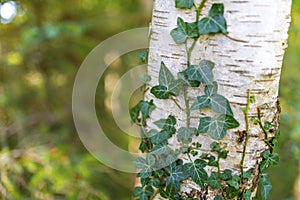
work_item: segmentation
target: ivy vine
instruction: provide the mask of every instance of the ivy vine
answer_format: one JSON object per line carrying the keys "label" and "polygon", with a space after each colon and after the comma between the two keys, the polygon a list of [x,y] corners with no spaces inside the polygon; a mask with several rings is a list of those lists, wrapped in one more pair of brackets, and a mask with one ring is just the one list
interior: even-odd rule
{"label": "ivy vine", "polygon": [[[220,159],[226,159],[229,152],[225,149],[227,145],[220,142],[226,135],[227,130],[236,128],[240,125],[234,117],[231,107],[227,98],[218,93],[218,83],[214,80],[213,69],[215,65],[212,61],[202,60],[198,63],[192,65],[190,57],[196,43],[201,35],[220,34],[228,34],[226,20],[224,16],[224,5],[220,3],[213,4],[209,11],[208,16],[198,19],[206,0],[202,0],[198,6],[191,0],[175,0],[175,6],[179,9],[195,9],[196,15],[194,22],[186,22],[181,18],[177,17],[177,27],[169,33],[177,45],[185,45],[187,56],[186,64],[187,68],[177,74],[177,78],[173,76],[165,63],[161,61],[158,80],[158,84],[149,90],[156,98],[164,100],[168,99],[173,101],[176,106],[186,114],[186,125],[176,129],[177,117],[172,115],[154,122],[157,128],[150,130],[146,129],[146,121],[155,107],[153,100],[148,101],[142,100],[134,107],[130,111],[132,122],[138,124],[141,128],[142,141],[139,148],[143,153],[147,153],[145,158],[137,157],[134,163],[139,170],[138,176],[142,185],[135,188],[134,197],[141,200],[150,200],[158,193],[164,198],[172,200],[189,199],[195,198],[180,192],[182,181],[189,179],[194,181],[204,193],[209,189],[219,191],[220,196],[216,196],[213,200],[240,199],[250,200],[257,198],[252,198],[252,188],[243,188],[243,183],[253,180],[253,169],[244,172],[244,161],[249,135],[249,118],[248,114],[249,106],[255,99],[248,90],[248,101],[245,110],[246,130],[241,133],[241,142],[244,146],[242,158],[240,164],[242,174],[238,175],[228,169],[220,170]],[[263,160],[260,166],[260,177],[258,184],[261,188],[261,196],[263,200],[268,200],[271,187],[268,175],[262,173],[267,168],[278,163],[278,154],[272,152],[278,143],[279,132],[274,139],[268,139],[268,133],[274,128],[271,122],[262,123],[259,108],[258,117],[254,119],[254,124],[259,125],[265,134],[265,142],[270,148],[262,154]],[[204,111],[208,108],[214,113],[213,117],[200,117],[198,127],[192,127],[190,123],[192,109]],[[193,138],[201,134],[207,134],[216,141],[210,144],[210,151],[198,155],[203,146],[198,142],[193,142]],[[204,95],[199,96],[193,101],[187,97],[187,91],[189,87],[204,87]],[[171,137],[175,137],[180,144],[177,149],[170,149],[168,141]],[[142,88],[144,94],[151,78],[146,75],[141,78],[145,84]],[[147,50],[138,55],[142,62],[147,62]],[[180,95],[184,95],[185,105],[181,106],[175,97]],[[215,168],[209,175],[204,168],[208,166]],[[179,158],[185,155],[189,161],[185,162]],[[187,40],[193,40],[192,45],[188,47]]]}

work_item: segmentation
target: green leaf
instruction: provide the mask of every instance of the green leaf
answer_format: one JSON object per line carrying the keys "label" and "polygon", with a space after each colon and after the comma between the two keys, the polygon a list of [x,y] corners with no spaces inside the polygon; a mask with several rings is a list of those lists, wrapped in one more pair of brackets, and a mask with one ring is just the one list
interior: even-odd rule
{"label": "green leaf", "polygon": [[251,170],[247,170],[247,171],[243,173],[243,178],[246,179],[250,179],[252,175],[252,170],[250,169]]}
{"label": "green leaf", "polygon": [[176,118],[174,116],[170,115],[169,114],[168,118],[167,118],[165,123],[163,127],[163,130],[165,130],[171,135],[175,133],[176,131],[175,127],[174,126],[176,123]]}
{"label": "green leaf", "polygon": [[215,82],[212,82],[212,85],[207,85],[205,88],[205,93],[207,96],[211,96],[215,94],[217,94],[218,88],[217,82],[213,81]]}
{"label": "green leaf", "polygon": [[214,67],[215,64],[212,62],[207,60],[203,60],[201,61],[200,61],[199,65],[193,65],[189,66],[186,70],[186,73],[188,77],[188,80],[193,81],[198,81],[201,83],[207,84],[208,85],[212,85],[213,83],[213,79],[214,79],[212,71]]}
{"label": "green leaf", "polygon": [[223,200],[223,197],[219,196],[217,196],[213,198],[215,199],[213,200]]}
{"label": "green leaf", "polygon": [[232,171],[228,169],[225,169],[223,173],[220,174],[220,178],[225,181],[232,179]]}
{"label": "green leaf", "polygon": [[192,0],[175,0],[175,6],[176,8],[189,9],[193,7],[194,3],[194,1]]}
{"label": "green leaf", "polygon": [[213,33],[220,33],[227,34],[227,24],[225,19],[223,15],[224,15],[224,5],[222,4],[213,4],[212,7],[209,12],[209,16],[207,17],[202,18],[198,23],[198,30],[200,35],[203,35]]}
{"label": "green leaf", "polygon": [[146,186],[144,187],[137,187],[135,188],[133,193],[134,195],[134,197],[139,197],[140,200],[148,200],[150,196],[151,197],[154,193],[154,191],[152,187],[150,186]]}
{"label": "green leaf", "polygon": [[196,102],[193,103],[190,109],[193,110],[197,110],[207,107],[211,107],[211,100],[208,96],[204,95],[202,96],[198,96]]}
{"label": "green leaf", "polygon": [[161,65],[159,73],[159,85],[165,86],[167,87],[172,83],[176,80],[175,79],[171,72],[170,71],[166,66],[163,61],[162,63],[161,61]]}
{"label": "green leaf", "polygon": [[204,187],[204,183],[206,179],[207,181],[208,176],[206,170],[205,172],[204,167],[208,166],[207,165],[207,161],[206,163],[205,161],[200,159],[196,159],[193,163],[187,163],[184,165],[185,171],[186,174],[190,174],[189,175],[195,183],[196,183],[203,189]]}
{"label": "green leaf", "polygon": [[193,103],[191,107],[191,110],[196,110],[201,109],[207,107],[211,108],[213,111],[219,113],[228,115],[233,116],[233,111],[232,113],[231,107],[228,100],[224,97],[218,94],[216,94],[217,90],[217,86],[215,82],[213,82],[213,85],[207,85],[205,89],[205,91],[206,95],[200,96],[198,96],[196,102]]}
{"label": "green leaf", "polygon": [[153,102],[153,100],[149,101],[150,102],[142,100],[137,104],[137,105],[130,110],[130,114],[132,122],[134,123],[138,120],[140,120],[139,118],[139,114],[141,114],[141,118],[143,121],[150,116],[150,114],[156,107]]}
{"label": "green leaf", "polygon": [[153,144],[151,143],[150,139],[146,138],[143,138],[139,147],[139,148],[142,152],[143,153],[147,150],[153,149],[152,148]]}
{"label": "green leaf", "polygon": [[216,140],[220,140],[224,138],[226,134],[226,131],[229,129],[235,128],[239,126],[239,123],[231,116],[225,115],[223,114],[215,118],[207,117],[201,118],[200,121],[198,129],[198,133],[200,134],[207,133],[214,139]]}
{"label": "green leaf", "polygon": [[277,148],[279,142],[280,132],[281,131],[277,130],[275,136],[272,141],[273,147],[274,149]]}
{"label": "green leaf", "polygon": [[154,144],[167,144],[167,141],[170,136],[170,135],[167,131],[163,130],[153,136],[151,138],[151,142]]}
{"label": "green leaf", "polygon": [[211,186],[213,189],[217,189],[221,188],[221,184],[218,178],[218,173],[216,172],[211,172],[211,174],[208,180],[207,179],[207,184]]}
{"label": "green leaf", "polygon": [[170,71],[165,65],[162,61],[161,64],[159,75],[159,85],[152,87],[150,91],[155,97],[161,99],[165,99],[169,98],[170,95],[177,96],[178,96],[180,91],[182,87],[182,80],[176,80]]}
{"label": "green leaf", "polygon": [[143,63],[147,62],[148,56],[148,50],[144,50],[137,55],[137,56]]}
{"label": "green leaf", "polygon": [[233,187],[237,190],[239,189],[239,182],[238,182],[234,180],[231,180],[227,181],[228,185],[232,186]]}
{"label": "green leaf", "polygon": [[192,139],[191,136],[196,135],[197,131],[197,129],[195,128],[190,128],[182,127],[178,129],[177,134],[177,138],[178,142],[190,143]]}
{"label": "green leaf", "polygon": [[223,152],[222,150],[219,154],[219,158],[226,159],[229,152],[230,151],[225,150]]}
{"label": "green leaf", "polygon": [[159,188],[159,192],[162,197],[167,199],[170,200],[175,200],[175,196],[176,192],[178,189],[178,185],[172,184],[168,185],[166,188],[166,190],[165,190],[161,188]]}
{"label": "green leaf", "polygon": [[262,174],[262,175],[259,181],[259,185],[261,189],[261,196],[262,200],[269,200],[270,198],[270,192],[272,188],[272,187],[271,183],[269,179],[269,175],[267,174]]}
{"label": "green leaf", "polygon": [[156,98],[161,99],[168,99],[170,95],[170,92],[166,86],[158,85],[153,87],[152,87],[150,91]]}
{"label": "green leaf", "polygon": [[260,170],[261,172],[268,168],[268,167],[277,165],[279,162],[279,157],[277,153],[273,153],[273,154],[269,151],[271,150],[267,150],[262,153],[263,159],[263,160],[260,166]]}
{"label": "green leaf", "polygon": [[142,82],[146,84],[151,81],[151,77],[148,75],[143,75],[139,77]]}
{"label": "green leaf", "polygon": [[170,34],[175,42],[177,44],[181,44],[186,42],[187,38],[196,38],[200,35],[198,35],[198,30],[197,23],[193,22],[194,23],[190,23],[184,22],[182,18],[178,17],[177,20],[177,25],[178,27],[172,30]]}
{"label": "green leaf", "polygon": [[185,71],[180,72],[177,74],[178,78],[184,82],[186,84],[192,87],[198,87],[200,86],[200,82],[199,81],[191,80],[188,79],[187,70],[183,70]]}
{"label": "green leaf", "polygon": [[271,122],[267,121],[264,123],[264,128],[267,132],[268,131],[274,128],[274,126]]}
{"label": "green leaf", "polygon": [[226,187],[226,192],[229,196],[231,200],[232,199],[237,196],[238,196],[240,191],[239,190],[234,188],[235,187],[228,187],[227,189]]}
{"label": "green leaf", "polygon": [[160,128],[163,128],[165,124],[167,119],[161,119],[159,120],[154,122],[155,125]]}
{"label": "green leaf", "polygon": [[252,191],[248,189],[243,193],[243,196],[244,200],[251,200]]}
{"label": "green leaf", "polygon": [[166,186],[173,183],[177,185],[180,185],[180,181],[185,179],[189,176],[184,172],[184,168],[183,165],[177,165],[176,163],[172,163],[171,165],[165,168],[167,172],[170,175],[167,178],[166,182]]}
{"label": "green leaf", "polygon": [[141,169],[140,175],[141,174],[142,174],[141,178],[146,178],[150,176],[151,176],[153,169],[154,164],[155,166],[155,157],[153,155],[149,154],[147,154],[146,159],[142,158],[143,157],[138,157],[135,159],[134,164],[137,167],[135,168]]}

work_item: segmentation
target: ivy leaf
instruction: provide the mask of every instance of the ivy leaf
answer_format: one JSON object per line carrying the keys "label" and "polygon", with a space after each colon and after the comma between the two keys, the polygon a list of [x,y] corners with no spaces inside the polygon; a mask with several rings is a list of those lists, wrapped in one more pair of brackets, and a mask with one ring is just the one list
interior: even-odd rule
{"label": "ivy leaf", "polygon": [[150,186],[146,186],[144,187],[137,187],[135,188],[133,193],[134,195],[134,197],[139,197],[140,200],[148,200],[150,196],[151,197],[154,193],[154,191],[152,187]]}
{"label": "ivy leaf", "polygon": [[170,34],[177,45],[178,44],[182,44],[186,42],[187,38],[196,38],[199,36],[198,31],[197,23],[195,22],[190,23],[184,22],[184,20],[182,18],[178,17],[177,20],[177,25],[178,27],[172,30]]}
{"label": "ivy leaf", "polygon": [[278,164],[279,162],[279,157],[277,153],[272,154],[270,151],[271,150],[267,150],[262,153],[263,159],[263,160],[260,166],[260,170],[261,172],[268,168],[270,166],[274,166]]}
{"label": "ivy leaf", "polygon": [[223,197],[219,196],[217,196],[213,198],[215,199],[213,200],[223,200]]}
{"label": "ivy leaf", "polygon": [[159,188],[159,192],[162,197],[167,199],[170,200],[175,200],[175,195],[177,190],[178,191],[181,189],[177,187],[179,186],[178,185],[172,184],[168,185],[166,188],[166,190],[165,190],[161,188]]}
{"label": "ivy leaf", "polygon": [[214,81],[213,85],[207,85],[205,89],[205,91],[206,95],[200,96],[198,96],[196,102],[193,103],[191,107],[191,110],[196,110],[201,109],[207,107],[211,108],[213,111],[219,113],[228,115],[233,116],[233,113],[230,106],[229,102],[224,96],[217,94],[216,95],[217,90],[217,86],[215,82]]}
{"label": "ivy leaf", "polygon": [[152,175],[153,167],[155,163],[155,157],[153,155],[149,154],[147,154],[146,159],[145,159],[141,157],[137,157],[134,162],[134,166],[135,164],[136,168],[141,169],[140,174],[142,175],[141,178],[146,178]]}
{"label": "ivy leaf", "polygon": [[213,69],[215,64],[212,62],[207,60],[204,60],[200,61],[199,65],[193,65],[189,66],[186,70],[186,73],[188,77],[188,80],[194,81],[198,81],[201,83],[207,84],[208,85],[212,85],[213,83],[213,75],[212,71]]}
{"label": "ivy leaf", "polygon": [[209,16],[207,17],[202,18],[198,23],[198,28],[200,36],[201,35],[203,35],[211,33],[221,33],[226,34],[228,33],[227,29],[227,25],[226,21],[224,17],[224,5],[219,3],[215,4],[213,4],[209,12]]}
{"label": "ivy leaf", "polygon": [[219,116],[215,118],[207,117],[201,118],[200,121],[198,129],[198,133],[200,134],[207,133],[214,139],[216,140],[220,140],[224,138],[226,134],[226,131],[229,129],[235,128],[239,126],[239,123],[231,116],[222,114],[222,115]]}
{"label": "ivy leaf", "polygon": [[218,178],[218,173],[216,172],[211,172],[211,174],[208,180],[206,181],[208,185],[210,185],[213,189],[217,189],[221,188],[221,184]]}
{"label": "ivy leaf", "polygon": [[269,200],[270,198],[270,192],[272,188],[272,187],[271,183],[269,179],[269,175],[267,174],[262,174],[262,176],[259,181],[259,185],[261,189],[261,196],[262,200]]}
{"label": "ivy leaf", "polygon": [[168,99],[170,94],[170,93],[167,87],[166,86],[158,85],[153,87],[152,87],[150,91],[156,98],[161,99]]}
{"label": "ivy leaf", "polygon": [[176,118],[174,116],[170,115],[169,114],[168,118],[167,118],[165,123],[163,127],[163,130],[165,130],[171,135],[175,133],[176,131],[175,127],[174,126],[176,123]]}
{"label": "ivy leaf", "polygon": [[154,144],[167,144],[167,141],[170,136],[170,135],[167,131],[163,130],[153,136],[151,138],[151,142]]}
{"label": "ivy leaf", "polygon": [[171,83],[175,81],[175,79],[171,72],[170,71],[166,66],[163,61],[162,63],[161,61],[161,65],[159,73],[159,85],[162,85],[168,87]]}
{"label": "ivy leaf", "polygon": [[178,73],[177,75],[179,79],[180,79],[186,84],[192,87],[198,87],[200,86],[200,82],[199,81],[191,80],[188,79],[187,70],[185,70],[183,71]]}
{"label": "ivy leaf", "polygon": [[187,9],[185,8],[189,9],[193,7],[194,3],[194,1],[192,0],[175,0],[175,7],[178,8]]}
{"label": "ivy leaf", "polygon": [[138,120],[141,120],[139,119],[139,115],[141,112],[141,117],[143,121],[150,116],[150,114],[156,107],[153,102],[153,100],[149,101],[150,102],[142,100],[137,104],[137,105],[130,110],[130,114],[132,122],[134,123]]}
{"label": "ivy leaf", "polygon": [[193,110],[197,110],[207,107],[211,107],[211,101],[209,97],[205,95],[201,96],[198,96],[196,102],[193,103],[190,109]]}
{"label": "ivy leaf", "polygon": [[207,85],[205,88],[205,93],[207,96],[211,96],[215,94],[217,94],[218,89],[218,85],[217,82],[213,81],[215,82],[212,82],[212,85]]}
{"label": "ivy leaf", "polygon": [[251,200],[252,191],[248,189],[243,193],[243,196],[244,200]]}
{"label": "ivy leaf", "polygon": [[165,65],[162,61],[161,64],[159,75],[159,85],[152,87],[150,91],[155,97],[161,99],[165,99],[169,98],[170,95],[177,96],[179,95],[180,90],[182,87],[182,80],[176,80],[170,71]]}
{"label": "ivy leaf", "polygon": [[226,192],[229,196],[231,200],[232,199],[237,196],[238,196],[240,191],[239,190],[234,188],[235,187],[228,187],[227,189],[226,187]]}
{"label": "ivy leaf", "polygon": [[220,178],[225,181],[232,179],[232,171],[228,169],[225,169],[223,173],[220,174]]}
{"label": "ivy leaf", "polygon": [[159,144],[160,145],[156,145],[152,150],[151,154],[158,155],[166,155],[175,154],[173,150],[169,147],[165,145]]}
{"label": "ivy leaf", "polygon": [[247,171],[243,173],[243,178],[246,179],[250,179],[252,175],[252,170],[250,169],[251,170],[247,170]]}
{"label": "ivy leaf", "polygon": [[152,149],[153,145],[149,139],[150,138],[143,138],[139,147],[139,148],[143,154],[146,150],[148,150]]}
{"label": "ivy leaf", "polygon": [[187,163],[184,165],[185,169],[185,173],[190,175],[190,176],[194,182],[198,184],[203,190],[204,187],[204,183],[206,179],[207,181],[208,176],[207,172],[203,168],[207,166],[207,162],[204,162],[206,161],[200,159],[196,159],[195,161],[191,163]]}
{"label": "ivy leaf", "polygon": [[142,82],[146,84],[151,81],[151,77],[148,75],[143,75],[139,77]]}
{"label": "ivy leaf", "polygon": [[177,134],[177,138],[178,142],[190,143],[192,139],[191,137],[192,135],[196,135],[197,131],[197,129],[195,128],[190,128],[182,127],[178,129]]}
{"label": "ivy leaf", "polygon": [[167,119],[161,119],[159,120],[154,122],[154,124],[158,127],[162,129],[163,128],[165,124]]}
{"label": "ivy leaf", "polygon": [[274,149],[277,148],[279,142],[280,132],[281,131],[277,130],[275,136],[272,141],[273,147]]}
{"label": "ivy leaf", "polygon": [[148,56],[148,50],[144,50],[137,55],[137,56],[141,61],[142,62],[144,63],[147,62]]}
{"label": "ivy leaf", "polygon": [[237,190],[239,190],[239,185],[240,177],[236,175],[234,175],[231,180],[227,181],[228,185],[232,186],[233,187]]}
{"label": "ivy leaf", "polygon": [[167,186],[173,183],[177,185],[180,185],[180,181],[185,179],[189,176],[184,172],[184,168],[183,165],[177,165],[176,163],[172,163],[169,167],[166,168],[166,170],[169,175],[167,178],[166,183]]}

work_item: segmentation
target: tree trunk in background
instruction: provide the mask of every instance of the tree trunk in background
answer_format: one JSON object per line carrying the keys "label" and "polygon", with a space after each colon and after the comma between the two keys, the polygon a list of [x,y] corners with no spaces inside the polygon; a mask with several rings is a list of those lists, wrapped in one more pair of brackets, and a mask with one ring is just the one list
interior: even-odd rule
{"label": "tree trunk in background", "polygon": [[[257,107],[261,107],[262,121],[271,121],[278,129],[279,121],[278,91],[282,62],[287,43],[287,35],[290,19],[291,0],[256,0],[246,1],[238,0],[234,1],[230,0],[208,0],[200,17],[207,15],[209,9],[213,3],[223,3],[225,8],[225,15],[228,25],[229,37],[245,41],[248,43],[231,39],[220,34],[200,37],[193,52],[191,59],[191,64],[198,64],[201,59],[212,60],[216,65],[213,71],[215,78],[219,85],[218,93],[226,97],[230,102],[235,118],[240,122],[240,128],[227,130],[227,136],[221,141],[228,144],[226,149],[230,152],[226,160],[221,160],[221,169],[230,169],[236,173],[240,173],[240,165],[243,149],[243,144],[238,144],[237,140],[238,136],[233,132],[245,130],[245,117],[243,111],[247,103],[247,91],[256,96],[256,103],[251,104],[249,113],[250,129],[250,137],[247,148],[244,166],[244,170],[255,169],[255,176],[259,176],[258,166],[262,159],[260,154],[268,148],[264,141],[264,135],[260,127],[251,123],[251,118],[257,117]],[[151,88],[158,84],[158,73],[161,61],[163,61],[176,78],[176,73],[185,69],[187,56],[184,45],[176,45],[170,35],[170,31],[177,27],[176,23],[179,16],[189,23],[195,21],[195,10],[181,10],[175,8],[175,0],[155,0],[154,4],[150,37],[150,45],[148,74],[152,77],[150,84]],[[152,122],[166,117],[171,114],[177,118],[177,128],[185,125],[186,119],[185,113],[178,109],[171,100],[157,100],[152,94],[146,93],[146,99],[153,99],[157,108],[152,113],[147,125],[151,128],[155,128]],[[215,195],[211,190],[205,195],[198,186],[192,182],[186,182],[182,189],[185,192],[189,193],[193,190],[197,190],[208,199],[212,199]],[[203,145],[203,149],[209,150],[212,140],[207,134],[198,136],[197,140]],[[198,89],[189,89],[188,96],[194,100],[197,96],[202,95],[203,91]],[[198,127],[199,120],[191,119],[191,127]],[[176,97],[180,105],[184,107],[183,95]],[[191,115],[200,117],[206,114],[192,111]],[[176,139],[170,138],[169,143],[174,146],[178,145]],[[158,194],[155,199],[161,199]],[[194,3],[199,4],[199,0]],[[249,183],[250,187],[254,183]]]}

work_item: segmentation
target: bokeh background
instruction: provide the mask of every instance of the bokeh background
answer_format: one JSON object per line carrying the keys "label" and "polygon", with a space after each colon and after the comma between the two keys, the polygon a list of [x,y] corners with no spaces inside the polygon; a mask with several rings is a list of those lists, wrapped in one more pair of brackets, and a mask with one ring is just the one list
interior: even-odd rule
{"label": "bokeh background", "polygon": [[[125,200],[131,199],[135,175],[116,171],[103,165],[88,153],[79,139],[74,127],[71,110],[72,87],[76,73],[81,63],[91,50],[102,41],[119,32],[134,28],[148,26],[151,16],[151,0],[71,0],[62,1],[44,0],[23,0],[21,1],[1,1],[0,13],[1,17],[0,28],[0,199],[33,199],[42,200],[47,199],[112,200],[116,199]],[[281,121],[281,140],[279,151],[281,160],[280,165],[270,170],[273,187],[271,200],[300,200],[300,71],[300,1],[294,1],[292,12],[292,25],[290,30],[289,45],[284,63],[280,89],[280,96],[282,108]],[[115,124],[111,113],[110,96],[117,80],[131,68],[140,64],[136,56],[137,52],[133,52],[115,61],[109,68],[99,82],[96,98],[96,109],[103,128],[112,142],[125,149],[136,149],[136,143],[120,131]]]}

